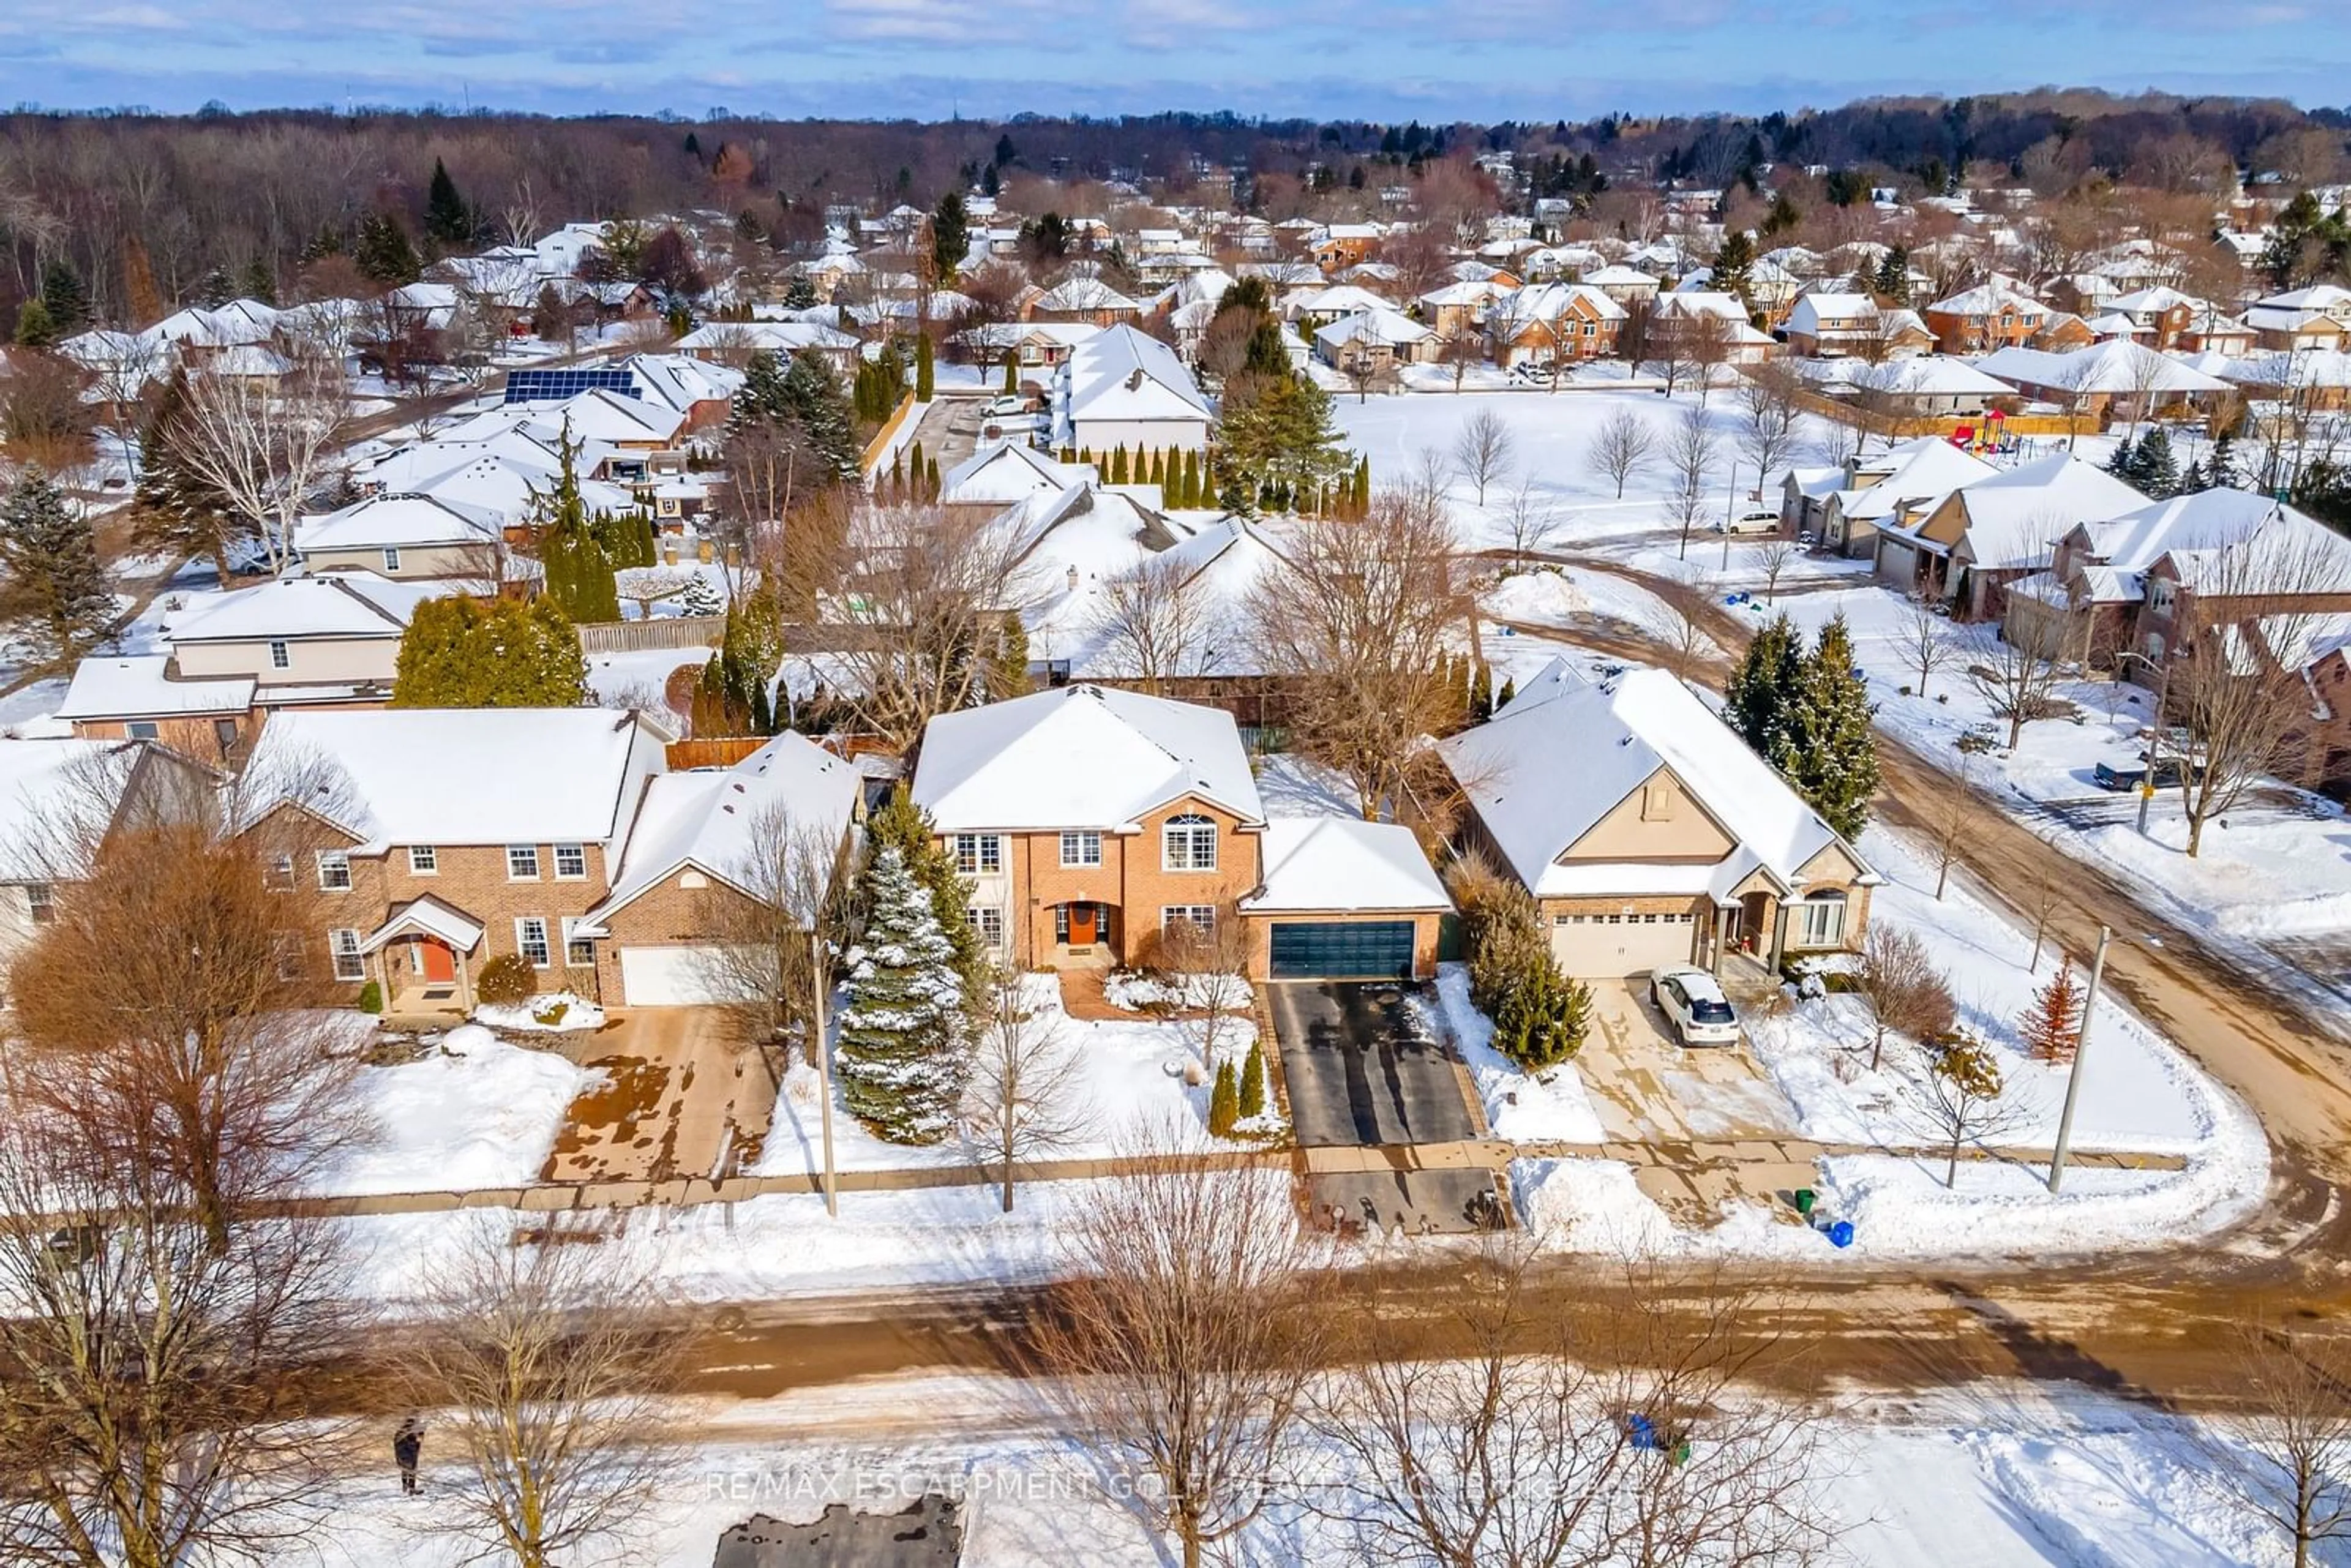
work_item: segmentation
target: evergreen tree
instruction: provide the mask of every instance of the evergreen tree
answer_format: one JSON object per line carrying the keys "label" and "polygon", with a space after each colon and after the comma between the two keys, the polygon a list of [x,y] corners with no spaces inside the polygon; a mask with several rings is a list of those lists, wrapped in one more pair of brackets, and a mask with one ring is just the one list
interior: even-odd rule
{"label": "evergreen tree", "polygon": [[141,428],[140,475],[134,494],[133,538],[144,548],[209,558],[225,590],[232,576],[228,554],[231,544],[246,533],[227,501],[213,485],[189,469],[180,457],[175,433],[188,420],[186,371],[177,369],[163,385]]}
{"label": "evergreen tree", "polygon": [[1713,258],[1711,286],[1715,291],[1731,295],[1751,308],[1753,273],[1756,253],[1752,238],[1746,231],[1735,229],[1727,232]]}
{"label": "evergreen tree", "polygon": [[256,256],[247,263],[241,277],[239,287],[243,296],[274,307],[278,302],[275,276],[266,259]]}
{"label": "evergreen tree", "polygon": [[963,262],[969,246],[968,214],[965,199],[960,191],[949,190],[939,198],[932,214],[931,226],[933,257],[939,278],[944,281],[953,279]]}
{"label": "evergreen tree", "polygon": [[1234,1137],[1239,1109],[1237,1078],[1232,1061],[1228,1058],[1217,1066],[1208,1108],[1207,1129],[1212,1135],[1221,1138]]}
{"label": "evergreen tree", "polygon": [[1017,611],[1005,612],[994,641],[985,653],[985,689],[987,699],[999,701],[1024,695],[1034,688],[1028,670],[1029,653],[1026,627]]}
{"label": "evergreen tree", "polygon": [[1893,308],[1907,308],[1911,302],[1908,254],[1906,246],[1897,242],[1890,246],[1881,259],[1873,279],[1875,291],[1885,303]]}
{"label": "evergreen tree", "polygon": [[531,707],[579,706],[588,700],[586,664],[575,629],[551,600],[543,596],[528,602],[508,597],[485,601],[462,595],[424,601],[413,612],[397,657],[392,706],[399,707]]}
{"label": "evergreen tree", "polygon": [[931,337],[926,333],[917,333],[915,398],[918,402],[926,403],[932,402],[935,394],[935,350]]}
{"label": "evergreen tree", "polygon": [[1264,1115],[1268,1103],[1266,1066],[1261,1044],[1254,1039],[1243,1062],[1238,1087],[1238,1113],[1241,1119],[1251,1120]]}
{"label": "evergreen tree", "polygon": [[57,337],[56,327],[46,303],[39,295],[33,295],[20,304],[13,339],[18,347],[42,349],[53,346]]}
{"label": "evergreen tree", "polygon": [[868,920],[862,938],[848,953],[847,1002],[840,1016],[835,1063],[846,1109],[874,1134],[894,1143],[936,1144],[950,1132],[966,1073],[964,998],[953,947],[925,893],[895,845],[883,846],[862,879]]}
{"label": "evergreen tree", "polygon": [[206,309],[217,309],[228,304],[236,296],[234,283],[225,270],[216,267],[208,270],[197,284],[196,303]]}
{"label": "evergreen tree", "polygon": [[2119,440],[2105,467],[2105,472],[2137,488],[2138,481],[2138,463],[2136,446],[2127,435]]}
{"label": "evergreen tree", "polygon": [[1506,709],[1516,695],[1515,682],[1514,678],[1506,678],[1504,684],[1495,699],[1495,712],[1499,713]]}
{"label": "evergreen tree", "polygon": [[393,215],[379,210],[369,213],[360,223],[353,251],[353,261],[364,277],[385,287],[394,287],[416,281],[422,269],[406,231]]}
{"label": "evergreen tree", "polygon": [[1782,754],[1792,707],[1802,675],[1802,658],[1797,632],[1788,617],[1783,613],[1757,633],[1725,689],[1724,717],[1757,754],[1776,764]]}
{"label": "evergreen tree", "polygon": [[680,608],[684,614],[692,617],[706,617],[724,613],[726,607],[722,594],[707,576],[696,572],[688,581],[680,597]]}
{"label": "evergreen tree", "polygon": [[66,260],[60,258],[50,261],[42,271],[39,295],[57,335],[69,336],[80,330],[90,320],[88,294],[78,273]]}
{"label": "evergreen tree", "polygon": [[2133,481],[2142,493],[2154,499],[2162,499],[2179,492],[2179,476],[2168,434],[2160,425],[2150,427],[2139,442],[2136,460],[2136,476]]}
{"label": "evergreen tree", "polygon": [[116,637],[123,620],[99,553],[89,516],[36,466],[26,465],[0,505],[0,618],[10,624],[38,664],[62,665],[77,660]]}
{"label": "evergreen tree", "polygon": [[2236,470],[2233,459],[2233,435],[2225,432],[2220,435],[2210,451],[2205,470],[2206,484],[2212,488],[2240,488],[2244,481]]}
{"label": "evergreen tree", "polygon": [[2184,496],[2197,494],[2210,488],[2210,484],[2201,462],[2191,460],[2187,468],[2182,471],[2176,494]]}
{"label": "evergreen tree", "polygon": [[796,273],[787,281],[783,300],[784,308],[793,310],[804,310],[815,308],[820,302],[812,280],[804,274]]}
{"label": "evergreen tree", "polygon": [[1813,650],[1802,662],[1794,699],[1789,706],[1781,755],[1766,754],[1787,776],[1796,790],[1834,831],[1851,841],[1860,836],[1878,779],[1872,715],[1865,684],[1855,668],[1849,632],[1841,614],[1823,627]]}
{"label": "evergreen tree", "polygon": [[621,618],[613,563],[587,511],[577,476],[578,444],[570,438],[568,423],[559,437],[559,470],[554,489],[535,498],[531,516],[545,571],[545,591],[573,623],[615,622]]}
{"label": "evergreen tree", "polygon": [[925,499],[935,502],[943,492],[942,476],[937,459],[935,455],[926,459],[925,477]]}
{"label": "evergreen tree", "polygon": [[1493,1047],[1520,1067],[1535,1071],[1571,1060],[1580,1048],[1588,1027],[1590,992],[1581,983],[1563,976],[1553,963],[1530,964],[1494,1011]]}
{"label": "evergreen tree", "polygon": [[810,350],[794,356],[787,368],[765,350],[752,354],[746,366],[746,380],[736,395],[729,424],[737,429],[755,422],[796,429],[804,444],[830,473],[845,481],[859,476],[859,455],[852,411],[838,378],[821,356]]}
{"label": "evergreen tree", "polygon": [[1476,664],[1470,685],[1469,710],[1472,722],[1482,723],[1490,718],[1493,712],[1493,693],[1490,666],[1480,659]]}
{"label": "evergreen tree", "polygon": [[1278,501],[1284,496],[1312,494],[1348,470],[1350,455],[1341,448],[1328,394],[1305,377],[1285,373],[1280,378],[1234,379],[1241,384],[1228,388],[1221,409],[1218,437],[1221,459],[1231,477],[1240,482],[1243,495],[1266,494]]}
{"label": "evergreen tree", "polygon": [[963,977],[967,1008],[976,1015],[988,992],[992,967],[985,944],[969,919],[969,885],[957,871],[953,856],[936,837],[928,817],[901,789],[872,817],[868,827],[876,847],[895,846],[916,879],[929,894],[935,915],[955,952],[955,967]]}
{"label": "evergreen tree", "polygon": [[474,211],[465,204],[442,160],[436,158],[428,191],[423,230],[428,237],[449,250],[470,246],[478,232],[478,221]]}

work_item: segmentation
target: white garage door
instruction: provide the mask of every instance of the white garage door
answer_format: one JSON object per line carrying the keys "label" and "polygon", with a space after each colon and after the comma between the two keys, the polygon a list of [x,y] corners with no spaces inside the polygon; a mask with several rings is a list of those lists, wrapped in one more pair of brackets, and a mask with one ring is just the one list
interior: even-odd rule
{"label": "white garage door", "polygon": [[1552,938],[1553,953],[1563,971],[1571,977],[1592,978],[1629,976],[1690,960],[1694,946],[1695,919],[1687,914],[1635,915],[1555,915]]}
{"label": "white garage door", "polygon": [[639,1007],[705,1005],[727,1000],[721,950],[713,946],[674,946],[652,947],[621,947],[619,956],[626,1005]]}

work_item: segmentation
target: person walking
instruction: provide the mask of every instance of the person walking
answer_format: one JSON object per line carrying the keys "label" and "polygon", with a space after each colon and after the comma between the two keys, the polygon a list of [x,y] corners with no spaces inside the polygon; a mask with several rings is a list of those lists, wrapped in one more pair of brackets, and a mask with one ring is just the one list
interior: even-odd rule
{"label": "person walking", "polygon": [[395,1433],[392,1445],[403,1495],[419,1495],[418,1469],[423,1425],[418,1416],[413,1414],[403,1418]]}

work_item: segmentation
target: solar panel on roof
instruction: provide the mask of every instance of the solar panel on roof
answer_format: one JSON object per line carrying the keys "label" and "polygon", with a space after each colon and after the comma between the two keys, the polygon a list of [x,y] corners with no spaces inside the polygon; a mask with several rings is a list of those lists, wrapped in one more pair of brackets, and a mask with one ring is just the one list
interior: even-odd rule
{"label": "solar panel on roof", "polygon": [[642,401],[642,394],[631,371],[601,367],[542,370],[520,370],[510,372],[505,390],[504,403],[551,402],[564,401],[592,390],[604,390]]}

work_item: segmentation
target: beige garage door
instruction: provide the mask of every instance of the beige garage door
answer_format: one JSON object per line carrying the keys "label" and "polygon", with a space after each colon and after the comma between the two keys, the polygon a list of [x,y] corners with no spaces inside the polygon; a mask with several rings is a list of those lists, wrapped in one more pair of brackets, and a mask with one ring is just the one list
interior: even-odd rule
{"label": "beige garage door", "polygon": [[1689,914],[1646,915],[1556,915],[1552,937],[1554,955],[1566,975],[1591,978],[1624,977],[1691,960],[1696,922]]}
{"label": "beige garage door", "polygon": [[627,1005],[636,1007],[705,1005],[727,1000],[726,969],[720,948],[694,946],[621,948],[619,953],[622,979]]}

